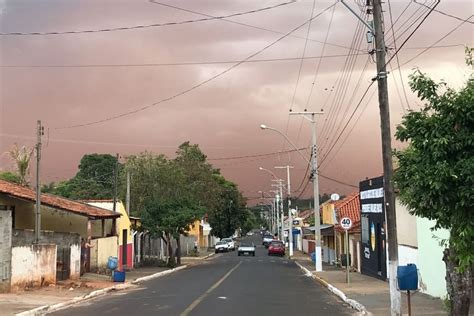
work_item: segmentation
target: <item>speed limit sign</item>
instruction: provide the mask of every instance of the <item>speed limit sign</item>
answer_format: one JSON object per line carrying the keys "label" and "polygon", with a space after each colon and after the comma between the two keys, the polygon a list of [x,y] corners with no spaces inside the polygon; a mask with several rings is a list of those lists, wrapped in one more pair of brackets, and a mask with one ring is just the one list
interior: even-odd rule
{"label": "speed limit sign", "polygon": [[340,224],[343,229],[347,230],[351,228],[352,226],[352,220],[350,218],[346,217],[345,217],[341,219]]}

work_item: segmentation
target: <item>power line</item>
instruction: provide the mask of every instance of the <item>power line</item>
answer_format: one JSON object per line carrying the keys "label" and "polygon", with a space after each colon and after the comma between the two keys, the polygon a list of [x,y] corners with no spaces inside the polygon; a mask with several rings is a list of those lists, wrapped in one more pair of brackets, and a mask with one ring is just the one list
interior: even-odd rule
{"label": "power line", "polygon": [[[442,11],[435,9],[434,11],[438,13],[439,14],[456,19],[460,21],[466,22],[467,23],[474,24],[474,22],[468,21],[465,20],[459,17]],[[413,2],[421,6],[428,7],[423,3],[417,2],[417,0],[413,0]]]}
{"label": "power line", "polygon": [[431,45],[427,47],[422,51],[402,64],[401,67],[409,63],[420,56],[440,42],[457,30],[463,25],[471,19],[474,15],[471,15],[470,17],[465,20],[464,20],[454,28],[447,33]]}
{"label": "power line", "polygon": [[[258,26],[253,25],[246,23],[229,20],[224,18],[219,20],[225,22],[248,27],[273,33],[282,35],[284,32]],[[198,15],[209,17],[216,17],[211,15],[200,12],[163,3],[153,0],[149,0],[150,3],[159,5],[167,7],[186,12]],[[322,41],[306,37],[300,36],[293,34],[288,37],[297,38],[307,40],[314,42],[322,43]],[[341,48],[350,49],[349,47],[343,45],[332,43],[327,43],[327,45]]]}
{"label": "power line", "polygon": [[[402,74],[400,66],[400,63],[398,54],[397,53],[396,58],[396,59],[398,67],[398,71],[401,83],[403,93],[405,98],[406,104],[408,109],[410,109],[410,105],[408,99]],[[389,14],[391,23],[391,27],[393,36],[393,42],[395,50],[397,50],[395,34],[394,29],[393,15],[392,14],[391,1],[387,0],[389,9]],[[397,92],[399,92],[398,87],[396,84],[396,80],[394,77],[394,80]],[[401,102],[401,105],[403,109],[403,110],[405,114],[405,110],[403,106],[403,102]]]}
{"label": "power line", "polygon": [[289,153],[307,149],[306,147],[302,147],[302,148],[295,149],[283,151],[274,152],[259,154],[247,155],[230,157],[210,158],[206,159],[212,161],[229,160],[244,159],[248,158],[263,157],[276,155],[285,153]]}
{"label": "power line", "polygon": [[290,34],[294,32],[312,20],[320,16],[335,5],[335,3],[326,8],[322,11],[307,21],[300,25],[294,28],[290,31],[284,35],[275,40],[261,49],[251,54],[244,59],[232,65],[224,70],[197,84],[191,87],[169,97],[167,97],[151,104],[146,105],[136,109],[125,112],[102,119],[88,122],[84,123],[61,127],[56,127],[55,130],[66,129],[89,126],[98,124],[113,120],[140,112],[152,107],[160,104],[174,99],[186,94],[218,78],[254,57],[256,56],[285,38]]}
{"label": "power line", "polygon": [[80,30],[62,31],[40,32],[1,32],[0,35],[3,36],[34,36],[57,35],[82,34],[87,33],[96,33],[109,32],[131,30],[151,28],[161,27],[175,25],[180,25],[214,20],[218,20],[233,17],[246,15],[273,9],[295,3],[298,0],[293,0],[285,2],[274,5],[247,11],[226,15],[221,16],[209,17],[198,19],[173,22],[159,23],[130,26],[99,29]]}
{"label": "power line", "polygon": [[[42,65],[0,65],[0,68],[95,68],[130,67],[156,67],[179,66],[187,66],[225,64],[230,64],[239,62],[241,60],[217,60],[215,61],[198,61],[180,62],[158,63],[149,63],[127,64],[70,64],[54,65],[50,64]],[[301,59],[301,57],[286,57],[281,58],[277,58],[255,59],[246,61],[246,63],[278,62],[281,61],[296,61]],[[347,57],[347,54],[335,54],[331,55],[309,56],[302,58],[306,60]],[[357,53],[360,55],[364,55],[367,53]]]}

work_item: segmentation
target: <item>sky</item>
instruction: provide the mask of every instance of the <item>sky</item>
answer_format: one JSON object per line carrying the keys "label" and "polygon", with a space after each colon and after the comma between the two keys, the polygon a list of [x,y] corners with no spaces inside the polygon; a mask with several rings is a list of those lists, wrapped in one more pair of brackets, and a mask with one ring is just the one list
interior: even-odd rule
{"label": "sky", "polygon": [[[286,172],[274,166],[291,165],[291,187],[293,196],[311,197],[312,191],[306,175],[307,162],[289,145],[279,133],[258,128],[262,123],[283,132],[309,159],[308,147],[311,143],[311,123],[299,116],[289,115],[290,110],[324,112],[316,117],[320,192],[346,194],[356,190],[360,180],[382,174],[380,127],[376,85],[369,86],[376,73],[375,63],[368,53],[374,46],[367,42],[367,30],[340,2],[304,0],[297,1],[283,0],[262,1],[234,0],[141,1],[135,0],[76,0],[62,1],[2,0],[0,6],[0,170],[12,170],[12,165],[5,153],[14,143],[34,147],[37,120],[41,120],[45,128],[41,166],[41,182],[58,181],[72,177],[76,173],[80,158],[87,153],[119,153],[121,157],[146,151],[173,156],[179,145],[186,141],[198,144],[210,161],[226,177],[235,182],[251,204],[258,202],[259,192],[272,190],[270,173],[259,170],[261,166],[286,179]],[[408,76],[416,67],[438,80],[442,79],[455,88],[461,87],[471,72],[464,64],[464,45],[473,45],[473,2],[468,0],[442,1],[414,32],[435,1],[392,1],[383,3],[386,42],[389,48],[387,59],[391,59],[388,78],[392,133],[406,111],[419,108],[423,104],[410,89]],[[347,4],[364,17],[363,1],[346,0]],[[393,148],[404,147],[393,139]]]}

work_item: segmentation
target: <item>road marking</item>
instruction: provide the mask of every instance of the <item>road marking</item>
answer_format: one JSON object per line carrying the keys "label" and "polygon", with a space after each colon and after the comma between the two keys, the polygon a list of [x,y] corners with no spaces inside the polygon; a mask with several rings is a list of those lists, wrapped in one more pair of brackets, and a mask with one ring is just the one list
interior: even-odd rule
{"label": "road marking", "polygon": [[219,298],[220,299],[225,300],[228,298],[224,296],[221,296],[217,298]]}
{"label": "road marking", "polygon": [[242,264],[242,261],[241,261],[236,265],[229,271],[220,279],[213,285],[202,295],[199,297],[186,308],[180,315],[181,316],[186,316],[204,300],[211,292],[215,289],[234,271]]}

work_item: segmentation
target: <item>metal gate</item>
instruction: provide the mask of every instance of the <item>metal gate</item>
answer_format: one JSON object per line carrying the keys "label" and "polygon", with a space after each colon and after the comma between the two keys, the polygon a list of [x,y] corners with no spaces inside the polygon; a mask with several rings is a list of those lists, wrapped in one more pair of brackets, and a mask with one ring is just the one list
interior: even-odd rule
{"label": "metal gate", "polygon": [[69,248],[58,248],[57,251],[56,273],[56,280],[58,281],[65,280],[69,279],[70,275],[70,265],[71,249]]}

